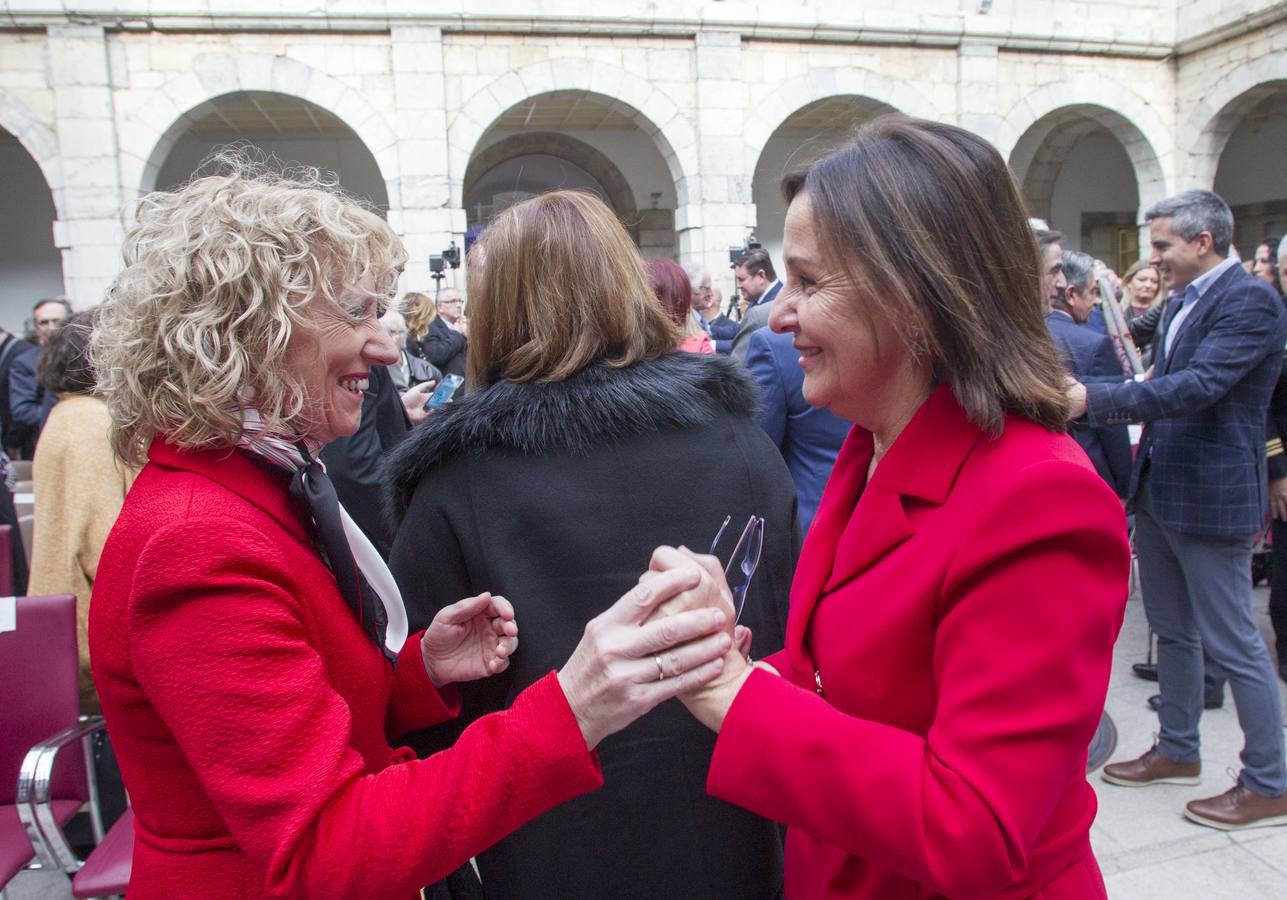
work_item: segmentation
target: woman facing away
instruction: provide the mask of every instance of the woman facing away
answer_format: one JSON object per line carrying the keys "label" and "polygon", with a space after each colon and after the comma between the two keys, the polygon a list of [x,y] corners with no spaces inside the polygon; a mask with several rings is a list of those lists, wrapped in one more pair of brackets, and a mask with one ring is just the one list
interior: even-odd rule
{"label": "woman facing away", "polygon": [[[994,147],[956,126],[886,116],[864,126],[850,142],[785,181],[784,256],[789,277],[769,324],[794,336],[807,400],[854,422],[805,541],[793,583],[785,649],[754,666],[730,651],[723,674],[682,702],[718,736],[707,783],[710,794],[786,824],[786,893],[789,898],[996,897],[1086,898],[1107,896],[1088,838],[1097,803],[1085,777],[1086,752],[1102,710],[1127,591],[1128,551],[1119,502],[1066,433],[1065,377],[1044,327],[1037,248],[1016,187]],[[654,570],[692,561],[692,554],[661,547]],[[716,584],[721,570],[705,559]]]}
{"label": "woman facing away", "polygon": [[566,662],[557,660],[505,712],[479,719],[443,752],[419,761],[398,737],[452,717],[459,705],[453,685],[504,671],[519,641],[513,609],[503,597],[484,593],[451,603],[409,635],[400,593],[382,559],[341,508],[316,453],[330,441],[356,431],[370,370],[394,362],[396,350],[378,321],[406,254],[389,225],[305,172],[286,179],[233,158],[231,171],[142,199],[124,247],[125,266],[108,294],[91,346],[116,454],[142,467],[100,557],[90,610],[89,638],[94,679],[136,818],[131,899],[193,897],[412,897],[526,821],[603,783],[595,746],[657,704],[714,676],[730,639],[707,610],[670,628],[639,624],[656,601],[710,580],[694,568],[656,589],[634,590],[595,619]]}
{"label": "woman facing away", "polygon": [[645,262],[645,271],[654,294],[666,314],[680,331],[681,337],[676,348],[681,351],[703,354],[712,354],[716,352],[710,337],[698,322],[698,316],[692,306],[692,290],[688,275],[677,263],[669,259],[653,259]]}
{"label": "woman facing away", "polygon": [[96,395],[96,377],[86,351],[96,317],[91,311],[75,314],[49,337],[37,368],[37,377],[44,389],[58,398],[45,423],[33,462],[34,530],[29,591],[33,595],[73,594],[77,597],[78,643],[81,668],[81,712],[97,714],[101,709],[93,685],[89,661],[88,627],[90,598],[104,544],[136,473],[117,459],[108,440],[110,418],[106,404]]}
{"label": "woman facing away", "polygon": [[[743,369],[725,358],[676,352],[678,330],[656,301],[634,245],[609,208],[588,193],[552,192],[513,206],[496,218],[477,243],[469,266],[472,330],[467,394],[417,428],[395,452],[386,471],[392,507],[400,522],[389,565],[403,585],[412,626],[433,616],[455,593],[480,584],[513,599],[524,639],[505,674],[463,689],[462,723],[512,704],[575,646],[605,606],[603,598],[629,590],[661,538],[707,550],[726,517],[729,524],[716,552],[727,562],[751,515],[764,517],[762,557],[747,594],[742,621],[755,633],[755,655],[780,645],[785,629],[785,602],[797,544],[793,485],[777,450],[755,423],[755,387]],[[599,745],[606,787],[541,816],[477,857],[485,894],[497,898],[771,898],[781,894],[781,849],[777,825],[703,794],[714,739],[677,704],[666,704]],[[424,752],[452,738],[440,730],[415,743]]]}

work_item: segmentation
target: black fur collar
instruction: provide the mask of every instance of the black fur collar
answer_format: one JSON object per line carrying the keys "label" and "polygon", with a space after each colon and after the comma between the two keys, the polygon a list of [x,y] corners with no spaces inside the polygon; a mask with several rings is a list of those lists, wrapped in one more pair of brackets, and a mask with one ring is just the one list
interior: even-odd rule
{"label": "black fur collar", "polygon": [[385,459],[383,477],[386,507],[400,520],[413,491],[425,473],[443,459],[462,452],[504,447],[533,455],[555,452],[585,452],[596,446],[652,431],[705,425],[724,413],[748,417],[755,414],[759,395],[750,375],[729,358],[679,352],[621,369],[594,364],[562,382],[496,383],[485,390],[469,393],[415,428]]}

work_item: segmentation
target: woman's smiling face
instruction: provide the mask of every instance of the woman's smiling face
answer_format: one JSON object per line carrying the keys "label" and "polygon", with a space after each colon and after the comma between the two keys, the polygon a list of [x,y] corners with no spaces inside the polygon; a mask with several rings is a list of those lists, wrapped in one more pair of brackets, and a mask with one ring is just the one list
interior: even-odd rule
{"label": "woman's smiling face", "polygon": [[314,297],[303,307],[310,327],[297,327],[292,335],[285,363],[304,387],[305,397],[298,428],[302,436],[324,445],[339,437],[354,434],[360,424],[363,395],[368,385],[372,366],[394,364],[398,359],[398,351],[379,322],[384,300],[363,288],[349,288],[342,293],[337,304],[323,297]]}

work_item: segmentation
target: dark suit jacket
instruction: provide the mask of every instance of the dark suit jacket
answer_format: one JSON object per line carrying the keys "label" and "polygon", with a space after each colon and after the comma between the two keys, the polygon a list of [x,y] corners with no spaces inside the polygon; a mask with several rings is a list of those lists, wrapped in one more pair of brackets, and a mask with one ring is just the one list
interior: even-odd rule
{"label": "dark suit jacket", "polygon": [[45,391],[37,379],[36,371],[42,348],[37,345],[29,345],[23,349],[15,351],[8,369],[9,385],[9,431],[6,435],[6,440],[19,449],[23,459],[33,459],[35,446],[46,418],[57,400],[56,396]]}
{"label": "dark suit jacket", "polygon": [[[1075,322],[1068,313],[1056,309],[1046,317],[1046,324],[1056,346],[1063,355],[1065,364],[1073,376],[1083,381],[1088,377],[1102,377],[1122,380],[1121,369],[1111,340],[1105,335]],[[1069,433],[1085,451],[1097,471],[1121,498],[1127,495],[1132,467],[1132,458],[1127,427],[1123,424],[1096,428],[1074,426]]]}
{"label": "dark suit jacket", "polygon": [[733,320],[725,314],[721,314],[715,319],[706,324],[706,329],[712,340],[718,353],[726,354],[731,351],[732,342],[741,327],[741,323]]}
{"label": "dark suit jacket", "polygon": [[1181,304],[1170,303],[1156,338],[1157,358],[1152,379],[1142,382],[1087,384],[1088,422],[1094,426],[1139,421],[1146,422],[1131,480],[1130,497],[1138,491],[1145,465],[1150,475],[1146,484],[1154,516],[1164,525],[1182,533],[1217,536],[1247,536],[1262,528],[1268,504],[1264,447],[1267,408],[1282,367],[1283,348],[1287,338],[1287,313],[1272,287],[1235,266],[1222,273],[1184,322],[1168,355],[1164,351],[1166,335]]}
{"label": "dark suit jacket", "polygon": [[801,531],[807,531],[822,495],[841,445],[850,429],[850,423],[827,410],[809,405],[802,395],[803,374],[790,334],[777,334],[764,327],[750,336],[746,362],[761,391],[760,425],[779,448],[795,485]]}
{"label": "dark suit jacket", "polygon": [[782,287],[781,281],[776,281],[752,306],[748,307],[742,319],[738,333],[733,340],[729,351],[731,355],[740,362],[745,362],[749,338],[751,334],[767,325],[773,302]]}
{"label": "dark suit jacket", "polygon": [[467,347],[467,338],[449,327],[441,316],[436,316],[431,322],[423,338],[419,342],[408,339],[406,347],[408,352],[429,362],[445,374],[464,375]]}

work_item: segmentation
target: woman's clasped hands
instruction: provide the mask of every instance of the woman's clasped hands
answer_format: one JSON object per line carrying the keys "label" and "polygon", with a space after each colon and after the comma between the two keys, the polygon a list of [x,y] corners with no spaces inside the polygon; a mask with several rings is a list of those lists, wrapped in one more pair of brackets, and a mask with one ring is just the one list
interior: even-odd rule
{"label": "woman's clasped hands", "polygon": [[[717,584],[710,571],[689,558],[653,573],[586,625],[583,638],[557,676],[588,747],[592,749],[605,737],[625,727],[667,699],[693,692],[722,675],[733,647],[731,608],[718,600],[722,576]],[[685,608],[665,616],[654,615],[659,606],[680,597]]]}
{"label": "woman's clasped hands", "polygon": [[679,699],[699,721],[718,733],[734,699],[754,668],[762,668],[773,674],[778,674],[772,667],[762,663],[752,664],[748,656],[751,640],[750,630],[736,624],[732,596],[719,560],[715,556],[696,554],[684,547],[660,546],[653,552],[648,571],[641,576],[641,584],[648,584],[678,569],[696,565],[703,570],[705,590],[689,590],[678,593],[655,610],[651,621],[664,621],[668,616],[687,615],[704,607],[722,611],[727,621],[727,632],[731,639],[718,674],[692,690],[679,695]]}

